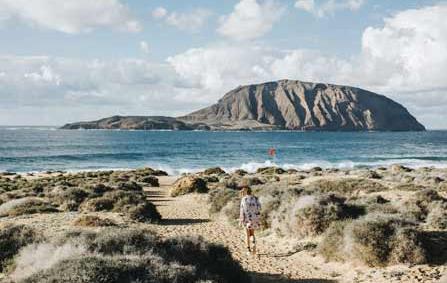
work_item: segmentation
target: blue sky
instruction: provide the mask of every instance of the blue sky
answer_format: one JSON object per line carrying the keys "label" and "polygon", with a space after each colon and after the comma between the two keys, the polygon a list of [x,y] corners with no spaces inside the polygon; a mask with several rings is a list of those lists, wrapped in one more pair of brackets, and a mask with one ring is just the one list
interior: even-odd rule
{"label": "blue sky", "polygon": [[286,78],[352,85],[369,89],[387,95],[408,107],[415,116],[430,128],[447,128],[447,86],[442,73],[447,71],[447,25],[444,20],[447,15],[446,1],[425,0],[392,1],[352,0],[236,0],[216,1],[194,0],[189,1],[123,0],[63,0],[0,0],[0,124],[47,124],[56,125],[76,120],[94,119],[113,114],[180,115],[214,102],[226,92],[239,85]]}

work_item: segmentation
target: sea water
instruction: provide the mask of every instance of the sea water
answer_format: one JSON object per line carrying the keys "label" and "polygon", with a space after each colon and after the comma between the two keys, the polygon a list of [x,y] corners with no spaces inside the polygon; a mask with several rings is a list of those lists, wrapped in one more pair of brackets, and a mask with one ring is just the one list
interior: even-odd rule
{"label": "sea water", "polygon": [[[272,132],[217,132],[173,131],[60,130],[51,128],[0,127],[0,171],[25,172],[36,172],[52,170],[77,171],[138,168],[147,166],[165,170],[172,174],[196,171],[210,167],[219,166],[227,170],[243,169],[253,171],[262,166],[276,165],[285,168],[307,169],[316,166],[324,167],[349,168],[366,166],[375,167],[397,163],[412,167],[432,166],[447,167],[447,131],[407,132],[292,132],[288,131]],[[269,148],[276,148],[276,156],[269,156]]]}

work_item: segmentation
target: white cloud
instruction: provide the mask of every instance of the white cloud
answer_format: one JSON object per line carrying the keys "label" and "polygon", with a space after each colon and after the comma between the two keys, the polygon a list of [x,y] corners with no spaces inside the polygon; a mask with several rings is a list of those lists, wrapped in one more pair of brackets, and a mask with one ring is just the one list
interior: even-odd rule
{"label": "white cloud", "polygon": [[140,41],[140,45],[139,43],[140,49],[143,53],[148,54],[150,52],[150,48],[148,43],[145,41]]}
{"label": "white cloud", "polygon": [[158,7],[152,11],[152,17],[156,19],[160,19],[166,16],[168,12],[164,7]]}
{"label": "white cloud", "polygon": [[141,26],[138,21],[133,18],[128,8],[117,0],[97,0],[93,1],[87,0],[67,0],[63,1],[57,0],[35,0],[31,1],[23,0],[0,0],[0,20],[15,20],[23,22],[36,27],[45,28],[72,34],[84,32],[89,32],[97,28],[111,28],[125,31],[136,32],[141,31]]}
{"label": "white cloud", "polygon": [[314,0],[297,0],[295,3],[295,7],[297,8],[313,14],[318,17],[324,17],[337,11],[348,10],[354,11],[360,9],[363,4],[364,4],[366,0],[325,0],[324,2],[318,3]]}
{"label": "white cloud", "polygon": [[315,8],[315,4],[314,0],[297,0],[295,4],[295,7],[299,9],[301,9],[308,12],[314,12]]}
{"label": "white cloud", "polygon": [[279,20],[284,11],[284,7],[275,1],[273,0],[240,0],[240,2],[236,4],[232,13],[221,17],[218,32],[222,35],[231,39],[238,40],[250,40],[258,38],[264,35],[270,31],[275,23]]}
{"label": "white cloud", "polygon": [[447,14],[447,4],[404,11],[385,20],[384,26],[380,28],[368,27],[364,32],[362,38],[362,50],[361,59],[367,77],[371,78],[372,83],[382,85],[390,89],[409,90],[434,89],[447,88],[447,83],[445,76],[447,69],[447,24],[446,18]]}
{"label": "white cloud", "polygon": [[61,81],[60,80],[60,76],[54,72],[51,66],[44,65],[43,64],[38,72],[25,73],[23,78],[31,80],[37,83],[43,82],[44,83],[51,83],[56,85],[60,85]]}
{"label": "white cloud", "polygon": [[164,7],[159,7],[152,11],[152,17],[158,20],[163,20],[165,24],[175,27],[181,30],[184,30],[192,32],[196,32],[200,30],[206,23],[213,13],[210,10],[198,8],[187,12],[168,12]]}

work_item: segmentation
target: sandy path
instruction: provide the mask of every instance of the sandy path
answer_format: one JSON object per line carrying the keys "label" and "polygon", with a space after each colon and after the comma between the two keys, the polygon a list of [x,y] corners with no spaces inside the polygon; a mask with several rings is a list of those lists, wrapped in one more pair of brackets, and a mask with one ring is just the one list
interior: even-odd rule
{"label": "sandy path", "polygon": [[175,198],[169,197],[168,192],[173,180],[172,178],[161,178],[161,188],[151,188],[147,190],[150,200],[156,204],[164,220],[162,225],[151,225],[154,230],[164,237],[175,236],[200,235],[207,241],[222,244],[229,248],[234,258],[238,260],[246,270],[250,272],[253,276],[253,282],[282,282],[281,277],[289,278],[283,282],[334,282],[332,277],[332,280],[324,280],[331,278],[329,274],[322,276],[322,272],[315,264],[300,261],[300,253],[290,256],[283,256],[286,250],[275,249],[264,239],[258,237],[258,242],[259,258],[246,254],[242,231],[231,225],[219,220],[211,219],[207,209],[206,200],[206,195],[189,195]]}

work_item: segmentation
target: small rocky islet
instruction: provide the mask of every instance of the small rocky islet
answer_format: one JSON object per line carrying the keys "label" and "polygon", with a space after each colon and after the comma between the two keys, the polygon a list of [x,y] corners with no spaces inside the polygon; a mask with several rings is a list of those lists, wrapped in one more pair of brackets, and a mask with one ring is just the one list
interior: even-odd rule
{"label": "small rocky islet", "polygon": [[[163,226],[165,221],[150,197],[150,188],[157,188],[168,173],[156,169],[145,168],[128,171],[107,171],[72,173],[52,172],[34,175],[5,173],[0,176],[0,272],[4,282],[89,282],[105,280],[109,282],[172,282],[173,278],[182,278],[181,282],[247,282],[248,275],[226,247],[215,243],[208,243],[199,237],[166,237],[151,231],[151,227]],[[385,283],[388,275],[398,278],[421,278],[422,282],[437,280],[446,272],[447,250],[447,169],[433,168],[411,169],[397,164],[386,168],[326,169],[317,167],[309,170],[284,169],[272,167],[260,168],[255,173],[242,170],[227,172],[218,167],[180,176],[169,186],[159,188],[176,199],[199,194],[207,197],[203,204],[213,221],[224,221],[236,226],[239,213],[239,189],[249,185],[262,203],[262,237],[271,238],[301,245],[304,253],[309,253],[334,265],[346,263],[364,266],[369,273],[379,274]],[[399,274],[380,272],[394,266],[408,266],[407,271]],[[65,251],[59,258],[53,256],[58,251]],[[54,215],[58,221],[48,222]],[[49,264],[36,264],[41,260]],[[79,279],[85,274],[87,281]],[[219,261],[215,262],[217,253]]]}

